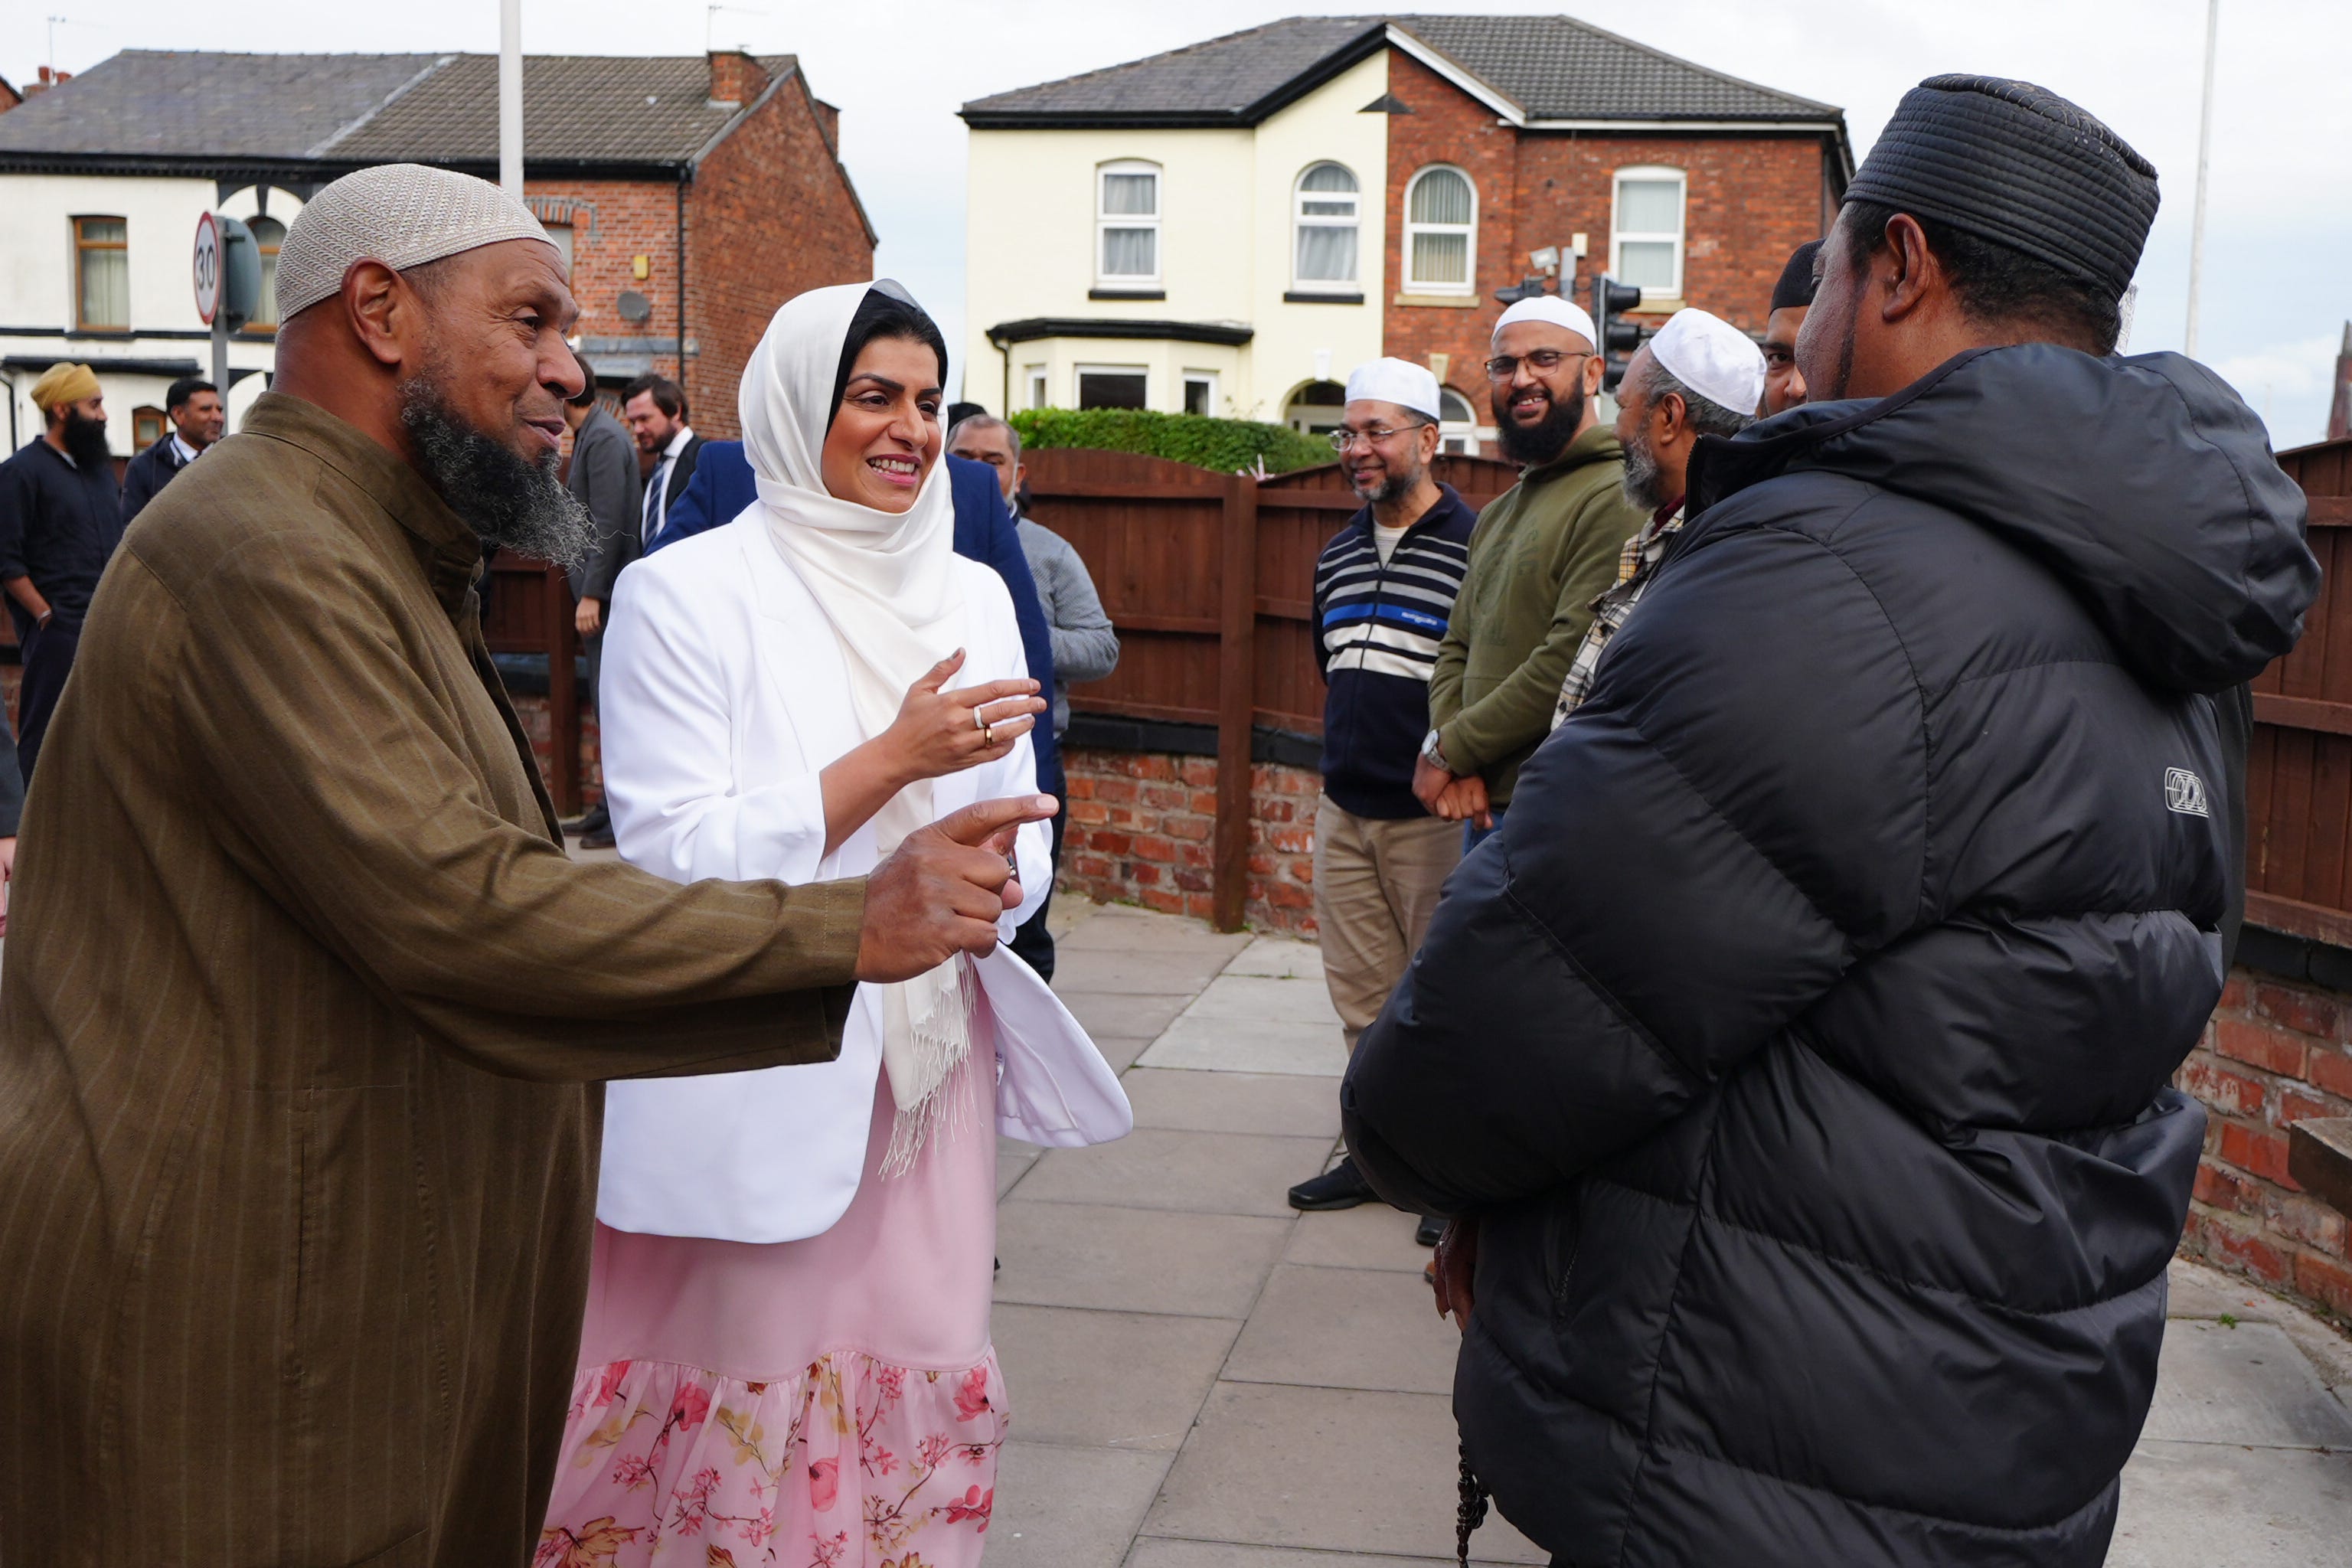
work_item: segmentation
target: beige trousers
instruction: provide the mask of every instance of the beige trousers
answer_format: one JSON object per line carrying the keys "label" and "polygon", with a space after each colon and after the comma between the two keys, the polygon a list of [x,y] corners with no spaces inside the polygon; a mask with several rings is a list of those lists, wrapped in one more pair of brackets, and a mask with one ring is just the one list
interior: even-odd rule
{"label": "beige trousers", "polygon": [[1438,903],[1443,882],[1461,858],[1463,836],[1460,825],[1428,816],[1391,820],[1358,817],[1319,795],[1315,823],[1314,900],[1328,988],[1351,1051],[1360,1034],[1374,1020],[1418,948]]}

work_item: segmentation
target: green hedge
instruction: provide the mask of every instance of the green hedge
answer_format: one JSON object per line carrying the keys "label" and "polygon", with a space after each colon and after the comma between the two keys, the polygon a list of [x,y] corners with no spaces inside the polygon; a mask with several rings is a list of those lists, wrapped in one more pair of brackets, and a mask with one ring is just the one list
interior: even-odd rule
{"label": "green hedge", "polygon": [[1250,468],[1261,458],[1267,473],[1282,473],[1335,460],[1328,441],[1300,434],[1282,426],[1249,421],[1127,409],[1064,410],[1038,409],[1015,412],[1009,420],[1029,449],[1081,448],[1139,452],[1227,473]]}

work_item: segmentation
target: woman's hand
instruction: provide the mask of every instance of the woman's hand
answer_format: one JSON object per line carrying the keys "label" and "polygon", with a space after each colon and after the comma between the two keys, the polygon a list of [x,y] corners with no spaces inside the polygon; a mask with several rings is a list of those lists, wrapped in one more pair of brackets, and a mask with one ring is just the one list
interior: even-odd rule
{"label": "woman's hand", "polygon": [[904,782],[940,777],[1004,758],[1046,707],[1038,696],[1039,683],[1027,678],[998,680],[951,690],[942,689],[965,662],[965,652],[960,649],[932,667],[908,689],[897,719],[877,741]]}

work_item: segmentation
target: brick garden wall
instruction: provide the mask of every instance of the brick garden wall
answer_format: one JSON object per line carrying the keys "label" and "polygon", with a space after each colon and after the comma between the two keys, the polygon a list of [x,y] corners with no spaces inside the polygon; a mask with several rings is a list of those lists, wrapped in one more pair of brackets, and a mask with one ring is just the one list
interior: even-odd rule
{"label": "brick garden wall", "polygon": [[2287,1126],[2302,1118],[2352,1115],[2352,996],[2308,984],[2291,983],[2241,967],[2233,972],[2203,1038],[2178,1076],[2179,1084],[2207,1105],[2210,1122],[2182,1253],[2295,1295],[2352,1322],[2352,1262],[2347,1262],[2347,1219],[2305,1194],[2287,1173]]}
{"label": "brick garden wall", "polygon": [[[1391,51],[1391,89],[1414,113],[1390,117],[1386,275],[1395,285],[1384,305],[1384,352],[1419,363],[1433,353],[1448,356],[1443,381],[1471,402],[1482,424],[1491,422],[1482,363],[1500,310],[1492,294],[1521,280],[1529,251],[1587,233],[1591,250],[1575,280],[1580,303],[1591,278],[1608,267],[1615,171],[1633,165],[1671,165],[1687,173],[1684,300],[1760,334],[1773,286],[1791,250],[1824,229],[1824,146],[1818,134],[1717,136],[1517,132],[1466,94],[1409,57]],[[1452,163],[1470,174],[1478,192],[1474,307],[1398,305],[1393,295],[1403,288],[1404,195],[1414,173],[1435,163]]]}
{"label": "brick garden wall", "polygon": [[[1069,790],[1069,813],[1059,885],[1105,901],[1136,902],[1153,910],[1206,919],[1211,916],[1212,852],[1217,766],[1213,758],[1072,747],[1063,752]],[[1252,809],[1245,920],[1254,929],[1314,935],[1312,824],[1319,780],[1312,770],[1261,762],[1252,767]]]}

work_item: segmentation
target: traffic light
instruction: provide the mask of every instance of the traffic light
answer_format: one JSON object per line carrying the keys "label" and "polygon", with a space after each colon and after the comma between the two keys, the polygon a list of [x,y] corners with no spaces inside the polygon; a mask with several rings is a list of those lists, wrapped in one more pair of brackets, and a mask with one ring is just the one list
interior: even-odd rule
{"label": "traffic light", "polygon": [[1633,354],[1647,334],[1639,323],[1621,319],[1623,313],[1641,304],[1642,289],[1615,281],[1605,275],[1596,275],[1591,283],[1591,312],[1598,336],[1595,350],[1602,356],[1603,369],[1602,390],[1612,393],[1620,384]]}
{"label": "traffic light", "polygon": [[1493,296],[1495,300],[1507,307],[1528,299],[1541,297],[1549,291],[1545,278],[1539,275],[1530,274],[1524,277],[1521,284],[1496,290]]}
{"label": "traffic light", "polygon": [[231,332],[241,328],[259,308],[261,286],[260,255],[249,226],[236,219],[222,216],[217,218],[221,243],[221,292],[218,309]]}

